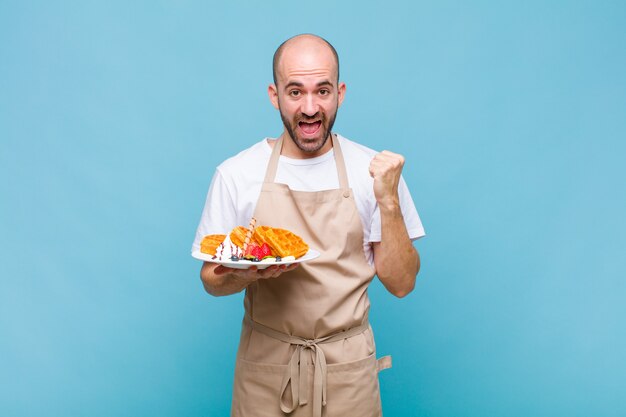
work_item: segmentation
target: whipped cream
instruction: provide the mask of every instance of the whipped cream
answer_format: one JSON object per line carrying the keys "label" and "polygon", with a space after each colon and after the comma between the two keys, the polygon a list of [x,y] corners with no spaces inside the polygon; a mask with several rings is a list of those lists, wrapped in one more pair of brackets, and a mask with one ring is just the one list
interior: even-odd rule
{"label": "whipped cream", "polygon": [[232,257],[235,256],[239,258],[243,257],[243,250],[233,243],[232,242],[229,235],[227,235],[223,242],[217,247],[216,252],[213,258],[222,261],[226,261],[231,260]]}

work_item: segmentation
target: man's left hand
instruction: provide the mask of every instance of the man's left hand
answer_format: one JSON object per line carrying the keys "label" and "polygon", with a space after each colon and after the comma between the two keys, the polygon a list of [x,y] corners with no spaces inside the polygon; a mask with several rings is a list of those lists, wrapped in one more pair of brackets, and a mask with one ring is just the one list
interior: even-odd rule
{"label": "man's left hand", "polygon": [[405,159],[402,155],[385,150],[377,154],[370,163],[369,170],[370,174],[374,180],[374,185],[373,185],[375,197],[379,205],[384,206],[391,207],[399,205],[398,186]]}

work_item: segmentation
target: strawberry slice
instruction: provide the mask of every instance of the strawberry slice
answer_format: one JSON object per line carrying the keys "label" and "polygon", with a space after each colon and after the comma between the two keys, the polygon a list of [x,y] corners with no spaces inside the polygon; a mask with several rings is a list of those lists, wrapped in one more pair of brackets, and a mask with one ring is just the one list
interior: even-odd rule
{"label": "strawberry slice", "polygon": [[259,258],[262,259],[266,257],[272,257],[273,255],[271,249],[271,248],[267,243],[263,243],[260,249],[261,249],[262,256]]}
{"label": "strawberry slice", "polygon": [[244,258],[251,258],[256,257],[255,252],[254,254],[255,249],[257,252],[260,248],[257,244],[253,243],[250,243],[247,247],[246,252],[245,250]]}
{"label": "strawberry slice", "polygon": [[256,258],[259,260],[263,259],[263,250],[257,245],[255,245],[255,246],[252,250],[251,254]]}

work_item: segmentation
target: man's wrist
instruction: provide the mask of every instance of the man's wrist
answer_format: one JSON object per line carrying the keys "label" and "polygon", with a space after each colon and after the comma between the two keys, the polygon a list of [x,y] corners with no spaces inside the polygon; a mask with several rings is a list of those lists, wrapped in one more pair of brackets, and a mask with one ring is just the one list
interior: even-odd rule
{"label": "man's wrist", "polygon": [[390,214],[394,214],[401,213],[401,209],[400,207],[399,200],[396,198],[388,198],[390,199],[385,199],[378,202],[378,205],[382,215],[383,212]]}

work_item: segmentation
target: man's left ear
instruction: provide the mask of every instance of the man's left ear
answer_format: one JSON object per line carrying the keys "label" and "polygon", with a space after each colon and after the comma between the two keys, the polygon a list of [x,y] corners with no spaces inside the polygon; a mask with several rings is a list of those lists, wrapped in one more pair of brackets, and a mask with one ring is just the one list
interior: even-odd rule
{"label": "man's left ear", "polygon": [[340,106],[342,103],[344,99],[346,90],[346,86],[344,82],[340,82],[338,86],[338,105]]}

